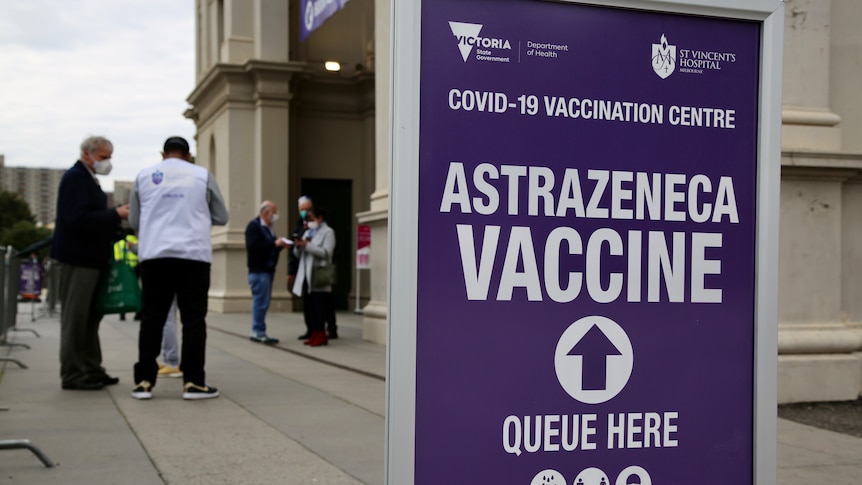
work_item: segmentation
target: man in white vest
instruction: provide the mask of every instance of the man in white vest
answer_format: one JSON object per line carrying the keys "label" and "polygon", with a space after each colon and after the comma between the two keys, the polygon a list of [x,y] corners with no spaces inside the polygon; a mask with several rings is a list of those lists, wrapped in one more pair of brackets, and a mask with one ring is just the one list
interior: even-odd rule
{"label": "man in white vest", "polygon": [[206,321],[212,252],[210,230],[212,225],[225,225],[228,220],[228,212],[216,180],[205,168],[192,164],[188,142],[180,137],[171,137],[165,142],[162,161],[141,171],[134,182],[130,195],[129,223],[139,234],[138,254],[142,289],[142,305],[138,347],[139,356],[134,368],[135,387],[131,396],[137,399],[151,399],[158,371],[157,357],[160,353],[163,327],[175,295],[182,322],[181,369],[184,381],[183,398],[189,400],[216,398],[219,390],[207,385],[205,373]]}

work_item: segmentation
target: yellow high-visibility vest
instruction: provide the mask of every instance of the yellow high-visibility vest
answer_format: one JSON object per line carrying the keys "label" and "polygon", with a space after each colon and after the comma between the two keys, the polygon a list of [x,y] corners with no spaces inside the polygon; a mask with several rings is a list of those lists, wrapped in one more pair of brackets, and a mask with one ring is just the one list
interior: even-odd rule
{"label": "yellow high-visibility vest", "polygon": [[129,235],[124,239],[118,241],[113,245],[115,261],[122,261],[124,258],[124,249],[126,253],[125,259],[131,267],[135,267],[138,263],[138,258],[137,254],[129,249],[129,245],[137,245],[139,239],[134,235]]}

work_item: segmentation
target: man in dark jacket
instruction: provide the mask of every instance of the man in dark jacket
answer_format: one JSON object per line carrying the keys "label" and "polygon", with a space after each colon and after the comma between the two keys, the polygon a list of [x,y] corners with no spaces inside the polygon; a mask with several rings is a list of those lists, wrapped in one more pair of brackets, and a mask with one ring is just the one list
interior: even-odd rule
{"label": "man in dark jacket", "polygon": [[283,239],[276,237],[273,226],[278,217],[278,208],[272,201],[264,201],[259,207],[259,216],[248,223],[245,233],[245,239],[247,255],[248,279],[252,294],[252,328],[249,340],[266,344],[274,344],[280,341],[267,335],[265,319],[270,303],[273,281],[273,277],[281,249],[289,245]]}
{"label": "man in dark jacket", "polygon": [[107,197],[100,187],[96,174],[107,175],[111,169],[112,143],[104,137],[92,136],[82,141],[80,159],[64,174],[59,185],[55,225],[51,257],[61,264],[60,292],[61,300],[61,318],[60,371],[62,388],[72,390],[96,390],[118,383],[120,379],[108,375],[102,365],[102,357],[98,332],[102,316],[93,309],[99,280],[112,258],[112,246],[119,233],[121,219],[128,219],[128,205],[107,208]]}

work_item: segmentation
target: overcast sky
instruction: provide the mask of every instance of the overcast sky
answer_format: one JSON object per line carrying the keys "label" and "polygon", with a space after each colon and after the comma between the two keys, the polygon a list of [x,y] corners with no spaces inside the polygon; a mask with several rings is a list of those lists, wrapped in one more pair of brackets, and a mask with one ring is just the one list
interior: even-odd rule
{"label": "overcast sky", "polygon": [[165,139],[173,135],[185,136],[195,153],[194,124],[182,115],[188,106],[186,99],[194,88],[194,0],[0,0],[0,154],[4,154],[7,166],[68,168],[78,159],[80,142],[90,134],[107,136],[114,143],[113,170],[102,185],[110,190],[113,180],[132,180],[139,170],[160,160],[159,152]]}

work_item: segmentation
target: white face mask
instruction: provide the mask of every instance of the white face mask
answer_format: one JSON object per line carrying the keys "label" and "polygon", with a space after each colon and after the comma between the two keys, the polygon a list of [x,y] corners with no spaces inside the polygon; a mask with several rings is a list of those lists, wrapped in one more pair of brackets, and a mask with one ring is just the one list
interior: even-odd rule
{"label": "white face mask", "polygon": [[310,221],[307,223],[307,227],[310,229],[316,229],[319,227],[319,223],[316,221]]}
{"label": "white face mask", "polygon": [[280,214],[276,213],[272,215],[271,219],[271,223],[275,223],[279,219],[279,215]]}
{"label": "white face mask", "polygon": [[95,173],[102,175],[107,175],[111,172],[112,168],[111,159],[109,158],[99,161],[94,161],[93,169]]}

